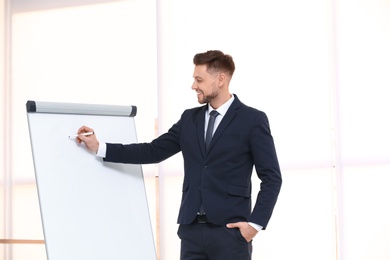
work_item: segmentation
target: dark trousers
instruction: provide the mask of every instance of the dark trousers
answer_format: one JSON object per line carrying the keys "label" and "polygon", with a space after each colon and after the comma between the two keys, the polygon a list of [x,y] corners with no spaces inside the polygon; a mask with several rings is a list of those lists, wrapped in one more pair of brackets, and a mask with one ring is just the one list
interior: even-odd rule
{"label": "dark trousers", "polygon": [[181,250],[180,259],[183,260],[250,260],[252,252],[252,242],[247,242],[243,237],[238,229],[229,229],[223,226],[219,226],[209,223],[194,223],[192,224],[179,226],[178,235],[181,240]]}

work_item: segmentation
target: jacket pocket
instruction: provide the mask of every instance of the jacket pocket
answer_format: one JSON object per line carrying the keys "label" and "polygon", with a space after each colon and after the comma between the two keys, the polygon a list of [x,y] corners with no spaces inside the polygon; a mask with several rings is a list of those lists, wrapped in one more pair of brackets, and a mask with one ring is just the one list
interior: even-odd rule
{"label": "jacket pocket", "polygon": [[251,196],[251,192],[250,188],[244,186],[230,185],[228,187],[228,192],[230,195],[237,196],[245,197],[250,198]]}

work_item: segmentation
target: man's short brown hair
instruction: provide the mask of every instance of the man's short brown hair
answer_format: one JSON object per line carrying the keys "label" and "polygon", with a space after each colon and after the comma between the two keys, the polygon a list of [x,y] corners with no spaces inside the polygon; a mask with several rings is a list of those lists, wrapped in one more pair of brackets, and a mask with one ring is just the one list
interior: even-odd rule
{"label": "man's short brown hair", "polygon": [[224,53],[218,50],[210,50],[208,51],[203,53],[199,53],[194,56],[193,61],[194,65],[205,65],[207,66],[207,70],[208,72],[217,71],[222,71],[232,76],[235,70],[235,65],[233,59],[230,55]]}

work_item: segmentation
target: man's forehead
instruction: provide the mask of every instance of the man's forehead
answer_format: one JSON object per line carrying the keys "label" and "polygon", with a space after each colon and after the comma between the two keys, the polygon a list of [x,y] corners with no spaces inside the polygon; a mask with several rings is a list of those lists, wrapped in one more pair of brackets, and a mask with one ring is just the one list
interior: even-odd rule
{"label": "man's forehead", "polygon": [[193,77],[195,78],[196,77],[205,77],[210,75],[212,74],[207,71],[207,65],[196,65],[194,69]]}

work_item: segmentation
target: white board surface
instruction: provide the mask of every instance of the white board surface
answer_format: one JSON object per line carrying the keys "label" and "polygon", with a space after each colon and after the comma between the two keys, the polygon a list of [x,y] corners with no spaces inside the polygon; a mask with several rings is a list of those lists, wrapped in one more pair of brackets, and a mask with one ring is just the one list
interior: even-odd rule
{"label": "white board surface", "polygon": [[[134,116],[112,115],[84,112],[77,114],[77,104],[69,105],[76,108],[70,114],[61,112],[61,106],[69,107],[67,103],[36,102],[36,109],[32,111],[27,110],[31,144],[43,225],[48,260],[123,260],[127,259],[142,260],[152,260],[156,258],[153,236],[150,219],[141,165],[110,163],[104,161],[86,149],[85,144],[78,144],[75,140],[69,139],[69,135],[75,134],[80,126],[85,125],[93,128],[99,140],[115,143],[130,143],[137,142]],[[116,106],[100,105],[91,105],[93,111],[115,111]],[[44,104],[50,107],[43,112],[39,112],[39,104]],[[55,107],[54,112],[49,111],[51,106]]]}

